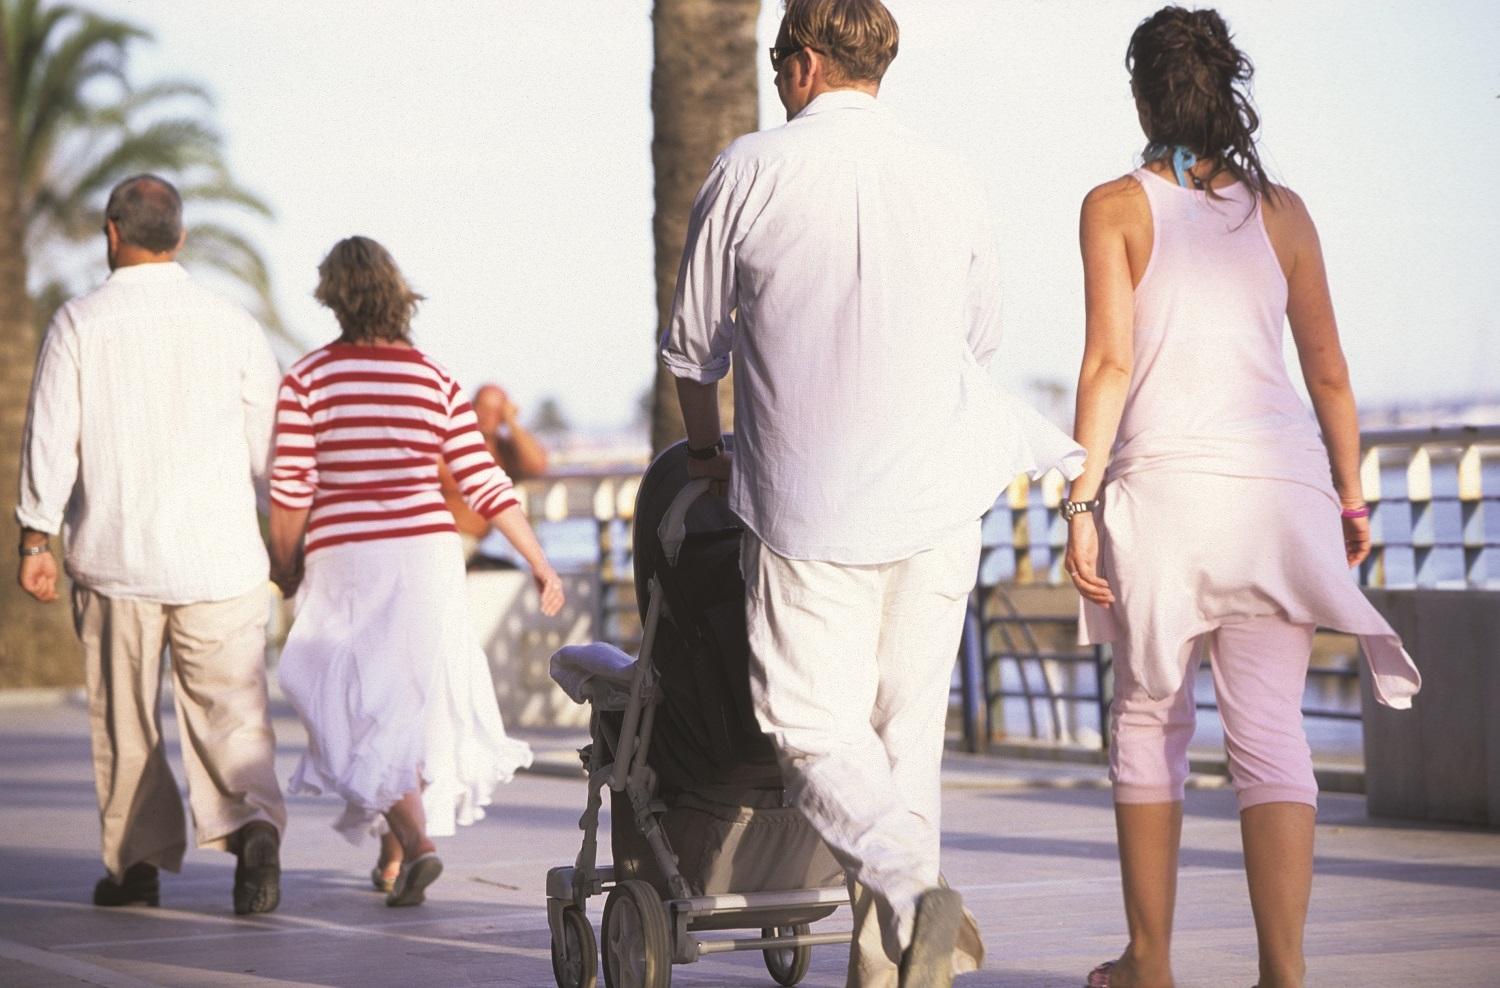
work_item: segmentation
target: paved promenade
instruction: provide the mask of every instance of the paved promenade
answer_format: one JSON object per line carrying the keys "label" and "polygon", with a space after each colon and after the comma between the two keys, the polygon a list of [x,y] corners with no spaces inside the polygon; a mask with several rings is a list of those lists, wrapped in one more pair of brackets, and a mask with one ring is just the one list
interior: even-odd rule
{"label": "paved promenade", "polygon": [[[76,702],[24,703],[0,699],[0,986],[200,986],[551,986],[542,882],[546,869],[574,858],[584,789],[580,780],[545,774],[527,775],[501,791],[490,818],[439,844],[448,868],[423,908],[390,911],[367,883],[374,847],[351,848],[330,829],[333,801],[292,800],[281,909],[272,915],[239,920],[230,911],[232,857],[191,851],[181,876],[164,875],[162,909],[100,910],[89,905],[90,890],[101,873],[84,710]],[[946,775],[946,871],[982,920],[989,957],[987,970],[960,980],[964,988],[1070,988],[1124,942],[1109,798],[1096,769],[954,759]],[[1312,986],[1500,986],[1500,832],[1372,823],[1357,796],[1325,796],[1318,837],[1318,873],[1308,937]],[[1212,787],[1189,792],[1175,966],[1181,987],[1246,986],[1255,981],[1255,952],[1231,793]],[[756,954],[723,955],[674,970],[676,987],[772,985]],[[807,986],[842,986],[842,947],[818,948]],[[282,777],[289,775],[302,734],[283,706],[277,721]],[[547,766],[566,766],[562,739],[538,739]]]}

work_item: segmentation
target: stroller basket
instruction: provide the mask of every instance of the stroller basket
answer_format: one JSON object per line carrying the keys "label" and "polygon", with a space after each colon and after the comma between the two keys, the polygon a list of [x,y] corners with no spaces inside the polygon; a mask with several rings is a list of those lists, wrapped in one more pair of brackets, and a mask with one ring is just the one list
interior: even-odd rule
{"label": "stroller basket", "polygon": [[[584,751],[589,777],[582,846],[573,866],[552,868],[546,881],[554,974],[560,988],[595,988],[599,945],[585,911],[589,897],[606,894],[603,917],[605,980],[614,988],[666,988],[673,964],[694,962],[706,954],[759,949],[776,984],[795,985],[809,969],[811,946],[849,942],[848,932],[813,933],[809,927],[849,901],[842,868],[799,811],[787,804],[774,751],[756,722],[749,692],[749,658],[738,550],[743,527],[720,498],[703,497],[708,483],[687,478],[684,442],[661,454],[644,476],[637,499],[634,553],[644,630],[640,656],[632,662],[616,649],[613,682],[586,694],[591,704],[591,744]],[[612,866],[597,865],[599,819],[606,787],[610,790]],[[752,930],[751,937],[701,937],[707,931]]]}

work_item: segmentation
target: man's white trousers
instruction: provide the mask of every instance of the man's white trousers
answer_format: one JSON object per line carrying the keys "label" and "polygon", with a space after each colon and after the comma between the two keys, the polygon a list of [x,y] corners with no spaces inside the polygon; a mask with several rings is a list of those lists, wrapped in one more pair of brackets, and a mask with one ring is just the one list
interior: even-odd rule
{"label": "man's white trousers", "polygon": [[850,964],[850,985],[895,984],[895,967],[910,939],[917,898],[939,882],[941,764],[951,679],[969,596],[976,579],[980,547],[978,520],[933,548],[900,561],[866,566],[782,558],[747,532],[741,562],[746,581],[752,691],[759,723],[775,742],[791,796],[848,871],[851,885],[861,886],[873,902],[856,909],[856,937]]}

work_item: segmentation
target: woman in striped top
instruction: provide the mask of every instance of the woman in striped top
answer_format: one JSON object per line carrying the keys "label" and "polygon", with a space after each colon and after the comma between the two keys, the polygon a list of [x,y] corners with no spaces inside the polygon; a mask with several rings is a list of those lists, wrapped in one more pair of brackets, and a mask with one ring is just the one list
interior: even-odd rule
{"label": "woman in striped top", "polygon": [[307,728],[309,745],[289,785],[293,792],[337,793],[347,806],[334,825],[354,843],[383,819],[389,828],[373,880],[392,906],[416,905],[442,869],[430,836],[452,835],[455,825],[480,820],[494,786],[531,762],[529,747],[505,737],[486,657],[474,637],[468,617],[460,536],[440,492],[438,462],[452,471],[468,504],[510,540],[532,569],[543,613],[554,616],[564,603],[562,585],[543,553],[504,475],[477,430],[475,415],[455,378],[410,343],[410,320],[418,300],[383,247],[365,237],[340,241],[321,264],[317,298],[334,311],[342,329],[340,339],[302,358],[285,377],[279,395],[272,479],[271,551],[273,578],[287,595],[300,590],[296,616],[281,655],[279,681]]}

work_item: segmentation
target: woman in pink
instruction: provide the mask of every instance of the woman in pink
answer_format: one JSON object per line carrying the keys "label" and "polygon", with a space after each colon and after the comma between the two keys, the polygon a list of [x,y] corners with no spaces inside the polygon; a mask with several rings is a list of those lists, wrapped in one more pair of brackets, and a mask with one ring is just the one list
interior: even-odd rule
{"label": "woman in pink", "polygon": [[[1314,226],[1298,196],[1269,182],[1253,142],[1258,120],[1246,92],[1252,71],[1217,12],[1166,7],[1138,26],[1126,55],[1140,120],[1149,142],[1141,169],[1091,190],[1081,210],[1087,341],[1079,383],[1075,437],[1088,451],[1087,469],[1070,487],[1067,567],[1083,599],[1083,641],[1113,644],[1115,676],[1110,748],[1129,942],[1121,957],[1091,972],[1089,986],[1171,986],[1169,954],[1188,746],[1194,727],[1193,678],[1203,655],[1210,655],[1233,785],[1239,801],[1246,866],[1260,952],[1260,988],[1291,988],[1304,984],[1302,940],[1311,881],[1316,788],[1300,710],[1314,629],[1323,625],[1359,635],[1380,701],[1405,708],[1420,685],[1416,670],[1391,629],[1363,597],[1348,571],[1369,552],[1368,509],[1360,494],[1357,417]],[[1289,321],[1316,422],[1293,390],[1282,355],[1283,325]]]}
{"label": "woman in pink", "polygon": [[316,297],[333,311],[342,329],[340,339],[302,358],[284,378],[278,403],[272,482],[271,551],[273,578],[287,595],[299,589],[296,617],[281,654],[278,679],[308,730],[309,745],[290,783],[292,792],[334,793],[346,804],[334,826],[354,843],[383,821],[389,828],[374,878],[392,906],[417,905],[442,869],[431,839],[482,818],[495,786],[532,761],[528,746],[505,737],[486,656],[474,637],[467,612],[463,553],[455,521],[440,492],[438,463],[446,464],[469,505],[509,539],[532,569],[543,614],[556,614],[564,602],[561,582],[543,554],[505,476],[477,430],[475,415],[457,380],[410,342],[410,321],[418,301],[383,246],[354,236],[336,244],[320,266]]}

